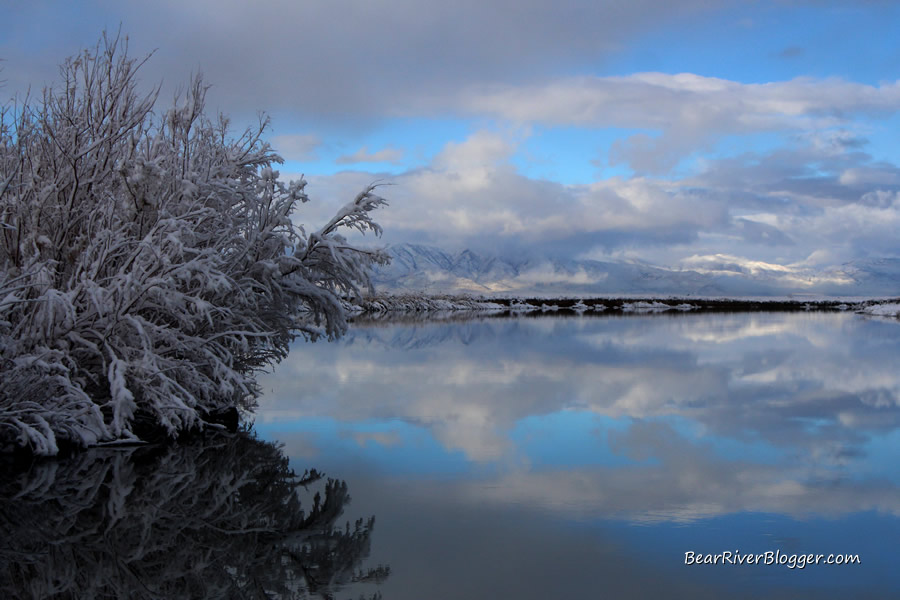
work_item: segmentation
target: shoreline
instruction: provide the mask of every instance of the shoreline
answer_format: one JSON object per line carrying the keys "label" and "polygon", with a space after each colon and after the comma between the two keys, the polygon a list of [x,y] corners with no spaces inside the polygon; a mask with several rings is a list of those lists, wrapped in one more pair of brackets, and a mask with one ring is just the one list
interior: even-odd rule
{"label": "shoreline", "polygon": [[[438,319],[440,314],[466,314],[495,317],[557,314],[620,315],[639,315],[661,313],[675,314],[700,312],[711,313],[764,312],[859,312],[887,316],[900,313],[900,297],[873,298],[810,298],[764,297],[728,298],[630,296],[558,297],[512,297],[434,296],[410,294],[369,298],[349,308],[351,322],[410,317],[427,320],[431,315]],[[871,308],[884,306],[885,310]]]}
{"label": "shoreline", "polygon": [[[593,318],[655,315],[676,316],[701,313],[845,312],[900,319],[900,298],[837,299],[737,298],[654,297],[530,298],[475,298],[467,296],[434,296],[410,295],[371,298],[354,305],[347,305],[348,322],[364,326],[408,322],[420,323],[461,321],[490,318],[535,318],[585,316]],[[28,468],[35,460],[64,458],[88,448],[140,445],[163,446],[217,431],[235,433],[243,429],[238,410],[233,406],[218,411],[202,414],[200,423],[172,434],[142,411],[136,413],[133,428],[137,438],[83,446],[64,438],[57,438],[58,452],[52,456],[37,454],[29,446],[17,446],[0,450],[0,465],[10,471]]]}

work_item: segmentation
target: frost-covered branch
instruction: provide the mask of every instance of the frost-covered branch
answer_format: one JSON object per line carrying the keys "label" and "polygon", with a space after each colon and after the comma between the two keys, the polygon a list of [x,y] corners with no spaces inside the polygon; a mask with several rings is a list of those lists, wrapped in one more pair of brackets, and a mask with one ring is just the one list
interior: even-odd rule
{"label": "frost-covered branch", "polygon": [[273,166],[282,160],[263,139],[268,119],[232,138],[226,117],[208,118],[203,111],[207,87],[198,75],[170,109],[156,114],[157,90],[143,96],[137,93],[136,72],[141,63],[129,58],[121,40],[104,38],[102,43],[63,64],[61,87],[45,90],[39,101],[0,110],[0,398],[0,451],[23,445],[40,454],[55,454],[60,439],[79,445],[135,437],[134,420],[155,423],[171,434],[202,425],[203,416],[227,409],[253,410],[258,391],[254,371],[283,358],[294,335],[338,337],[347,327],[342,302],[370,287],[369,268],[388,259],[383,251],[355,247],[342,236],[341,230],[382,233],[371,212],[386,203],[370,185],[311,236],[291,219],[297,204],[308,201],[303,180],[283,183]]}

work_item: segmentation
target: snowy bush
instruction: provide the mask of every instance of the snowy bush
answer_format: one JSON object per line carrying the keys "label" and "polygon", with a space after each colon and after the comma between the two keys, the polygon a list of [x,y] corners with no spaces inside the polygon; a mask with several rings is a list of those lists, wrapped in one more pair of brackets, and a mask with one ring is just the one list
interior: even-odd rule
{"label": "snowy bush", "polygon": [[317,231],[308,233],[290,220],[293,209],[307,199],[304,180],[283,183],[272,166],[282,160],[263,139],[268,120],[232,138],[226,117],[210,118],[204,114],[205,84],[197,76],[169,110],[154,112],[156,94],[138,95],[135,78],[140,63],[128,57],[124,43],[104,37],[101,45],[63,63],[61,86],[45,90],[39,100],[5,107],[0,119],[0,450],[24,445],[39,454],[56,454],[60,438],[78,445],[135,438],[136,422],[164,428],[170,435],[202,424],[204,417],[227,409],[252,410],[258,393],[254,371],[284,357],[293,335],[336,337],[346,328],[342,299],[359,295],[372,265],[388,260],[384,252],[353,247],[339,232],[350,229],[381,234],[369,212],[386,203],[371,185]]}

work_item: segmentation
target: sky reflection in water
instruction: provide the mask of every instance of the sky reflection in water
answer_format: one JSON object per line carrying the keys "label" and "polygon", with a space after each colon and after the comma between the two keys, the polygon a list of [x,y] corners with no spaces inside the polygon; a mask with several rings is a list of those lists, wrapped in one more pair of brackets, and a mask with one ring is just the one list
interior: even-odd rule
{"label": "sky reflection in water", "polygon": [[[281,441],[300,468],[311,464],[351,483],[361,507],[379,517],[372,557],[395,568],[384,588],[385,597],[534,597],[605,592],[644,596],[778,595],[880,595],[900,585],[893,568],[900,525],[900,477],[895,466],[899,448],[900,324],[843,314],[753,314],[517,319],[356,327],[339,343],[296,344],[288,359],[262,381],[265,391],[256,423],[262,437]],[[863,565],[806,567],[803,571],[774,566],[684,566],[684,552],[762,552],[777,549],[787,553],[860,553]]]}

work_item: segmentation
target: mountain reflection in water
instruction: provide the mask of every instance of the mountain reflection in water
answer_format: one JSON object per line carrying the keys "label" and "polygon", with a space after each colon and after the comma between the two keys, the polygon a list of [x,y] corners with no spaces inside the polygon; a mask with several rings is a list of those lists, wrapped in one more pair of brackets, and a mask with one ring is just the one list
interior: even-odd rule
{"label": "mountain reflection in water", "polygon": [[0,479],[0,592],[1,598],[331,598],[334,591],[353,583],[384,580],[390,568],[359,569],[368,555],[374,517],[351,525],[337,522],[349,498],[347,484],[311,471],[297,478],[279,447],[247,435],[220,435],[173,446],[95,449],[67,459],[38,462],[28,472],[6,473]]}

